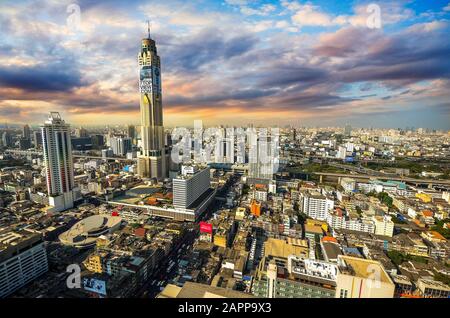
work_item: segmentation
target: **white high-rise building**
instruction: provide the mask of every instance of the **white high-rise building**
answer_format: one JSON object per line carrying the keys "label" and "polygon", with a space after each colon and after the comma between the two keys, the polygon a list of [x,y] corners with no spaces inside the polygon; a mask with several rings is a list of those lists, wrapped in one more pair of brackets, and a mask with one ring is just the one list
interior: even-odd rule
{"label": "white high-rise building", "polygon": [[391,237],[393,236],[394,228],[394,223],[392,220],[391,216],[387,215],[383,216],[373,216],[372,219],[375,225],[375,234],[378,235],[386,236]]}
{"label": "white high-rise building", "polygon": [[192,166],[182,166],[182,170],[181,175],[173,179],[173,203],[175,208],[180,209],[186,209],[190,206],[210,188],[210,171],[209,167],[200,170],[196,167]]}
{"label": "white high-rise building", "polygon": [[355,148],[355,145],[352,143],[348,142],[345,144],[346,150],[346,151],[351,152],[353,152]]}
{"label": "white high-rise building", "polygon": [[26,139],[31,139],[31,131],[29,126],[28,125],[24,125],[22,129],[22,137]]}
{"label": "white high-rise building", "polygon": [[353,192],[356,188],[356,180],[352,178],[342,178],[340,181],[340,185],[343,187],[345,192]]}
{"label": "white high-rise building", "polygon": [[215,148],[215,163],[234,163],[234,136],[231,132],[231,130],[219,128],[218,133]]}
{"label": "white high-rise building", "polygon": [[347,124],[346,126],[345,124],[344,131],[344,135],[348,137],[349,136],[351,136],[352,130],[352,126]]}
{"label": "white high-rise building", "polygon": [[278,171],[279,159],[277,154],[278,148],[279,140],[277,135],[271,135],[257,134],[256,132],[249,134],[249,177],[259,179],[265,179],[272,180],[274,174]]}
{"label": "white high-rise building", "polygon": [[54,207],[53,211],[57,212],[72,208],[74,199],[73,196],[74,181],[72,151],[70,131],[70,126],[63,120],[58,112],[51,112],[46,122],[41,127],[45,168],[46,170],[46,180],[50,206]]}
{"label": "white high-rise building", "polygon": [[114,155],[125,156],[126,154],[132,150],[132,139],[128,137],[111,137],[110,142],[111,149],[113,150]]}
{"label": "white high-rise building", "polygon": [[6,233],[0,234],[0,298],[6,297],[48,271],[48,265],[46,249],[43,241],[41,235],[26,231],[16,232],[10,231]]}
{"label": "white high-rise building", "polygon": [[329,212],[333,210],[334,206],[334,201],[318,193],[302,193],[301,196],[302,208],[302,212],[314,219],[319,220],[327,220]]}
{"label": "white high-rise building", "polygon": [[375,225],[373,221],[367,218],[351,218],[348,216],[341,213],[337,213],[334,211],[328,214],[327,221],[328,225],[332,227],[335,230],[342,229],[360,232],[375,233]]}
{"label": "white high-rise building", "polygon": [[336,155],[337,158],[341,159],[345,159],[346,157],[347,152],[347,148],[342,146],[339,146],[338,151]]}

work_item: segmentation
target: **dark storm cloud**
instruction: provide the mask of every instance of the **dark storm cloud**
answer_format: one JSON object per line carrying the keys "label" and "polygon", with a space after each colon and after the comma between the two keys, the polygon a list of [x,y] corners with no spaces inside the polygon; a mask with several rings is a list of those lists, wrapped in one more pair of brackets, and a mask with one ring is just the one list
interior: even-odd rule
{"label": "dark storm cloud", "polygon": [[307,66],[297,65],[299,66],[291,65],[284,65],[282,66],[278,66],[272,67],[269,71],[265,71],[259,83],[263,87],[284,87],[296,84],[300,85],[305,86],[309,83],[316,83],[324,81],[328,78],[328,74],[327,70],[319,68],[315,68]]}
{"label": "dark storm cloud", "polygon": [[165,62],[167,66],[168,70],[178,72],[197,72],[208,65],[213,64],[239,56],[251,50],[257,42],[257,38],[252,34],[235,36],[228,39],[220,30],[212,29],[207,29],[188,37],[182,38],[174,38],[172,42],[168,43],[164,51],[166,57]]}
{"label": "dark storm cloud", "polygon": [[0,66],[0,85],[9,88],[17,88],[29,91],[69,91],[74,88],[82,86],[87,83],[84,83],[81,78],[81,75],[78,70],[65,63],[58,63],[54,64],[29,66],[8,66],[6,67]]}
{"label": "dark storm cloud", "polygon": [[330,106],[334,106],[353,101],[358,100],[353,98],[345,98],[335,95],[328,93],[305,93],[299,92],[296,94],[292,94],[291,96],[279,98],[277,102],[285,108],[298,109],[313,109],[319,107]]}
{"label": "dark storm cloud", "polygon": [[390,37],[379,38],[373,45],[375,46],[373,52],[366,57],[378,60],[383,58],[387,58],[387,63],[394,62],[401,60],[405,62],[417,61],[424,58],[429,59],[433,59],[448,56],[450,44],[448,37],[448,33],[450,30],[450,24],[447,22],[436,22],[435,27],[421,25],[417,25],[399,33],[395,34]]}
{"label": "dark storm cloud", "polygon": [[[200,96],[196,96],[191,98],[178,95],[167,98],[164,101],[169,104],[176,106],[193,105],[193,104],[201,106],[207,105],[210,106],[214,106],[214,104],[226,101],[238,100],[241,101],[249,101],[260,98],[268,96],[274,94],[278,90],[270,89],[266,90],[252,89],[243,89],[241,90],[234,90],[226,93],[213,95],[215,94]],[[222,106],[221,104],[217,104],[218,106]]]}
{"label": "dark storm cloud", "polygon": [[404,91],[399,94],[400,95],[406,95],[410,93],[411,91],[412,90],[408,89]]}
{"label": "dark storm cloud", "polygon": [[[315,48],[314,53],[328,57],[344,57],[343,61],[334,68],[336,80],[349,83],[363,81],[403,81],[402,85],[428,79],[443,78],[450,78],[450,41],[448,36],[449,26],[445,25],[441,29],[433,31],[418,29],[414,32],[408,30],[389,37],[381,33],[376,33],[361,38],[361,30],[353,28],[338,31],[326,40],[338,46],[339,53],[328,50],[329,44],[320,45]],[[348,37],[355,41],[347,41]]]}
{"label": "dark storm cloud", "polygon": [[408,63],[382,67],[363,66],[352,68],[351,70],[341,71],[336,77],[345,82],[374,81],[406,80],[411,83],[423,80],[437,78],[446,78],[450,77],[450,64],[439,60],[426,60],[416,63]]}

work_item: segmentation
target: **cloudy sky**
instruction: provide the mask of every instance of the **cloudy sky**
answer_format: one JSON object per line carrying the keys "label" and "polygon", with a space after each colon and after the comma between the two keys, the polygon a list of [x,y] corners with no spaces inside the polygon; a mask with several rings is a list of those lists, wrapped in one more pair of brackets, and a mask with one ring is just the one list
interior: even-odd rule
{"label": "cloudy sky", "polygon": [[[69,123],[85,125],[139,123],[139,105],[137,55],[141,38],[146,35],[146,20],[151,19],[152,36],[157,42],[162,68],[164,120],[166,126],[191,125],[196,118],[207,124],[231,124],[333,126],[349,123],[358,127],[422,127],[450,129],[450,0],[384,1],[317,1],[201,0],[186,1],[158,0],[149,1],[37,0],[2,0],[0,4],[0,123],[38,123],[43,121],[48,111],[59,111]],[[377,4],[381,14],[380,25],[376,19],[377,11],[371,3]],[[81,10],[78,20],[77,10],[76,3]]]}

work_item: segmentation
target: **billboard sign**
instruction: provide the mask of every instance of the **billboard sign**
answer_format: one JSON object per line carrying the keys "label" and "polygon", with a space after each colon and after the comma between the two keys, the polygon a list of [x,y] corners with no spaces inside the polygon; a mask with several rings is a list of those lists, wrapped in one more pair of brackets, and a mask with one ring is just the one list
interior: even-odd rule
{"label": "billboard sign", "polygon": [[84,278],[83,281],[83,288],[88,291],[89,291],[106,296],[107,295],[106,290],[106,282],[104,281],[93,278]]}
{"label": "billboard sign", "polygon": [[345,162],[354,162],[354,158],[352,157],[346,157],[345,160]]}
{"label": "billboard sign", "polygon": [[160,72],[158,67],[153,66],[152,68],[153,70],[154,88],[157,93],[161,93],[161,85],[160,76]]}
{"label": "billboard sign", "polygon": [[152,84],[153,86],[152,79],[152,72],[150,67],[146,66],[144,66],[140,71],[140,79],[139,86],[141,95],[142,94],[147,94],[152,93]]}
{"label": "billboard sign", "polygon": [[212,234],[212,224],[210,224],[206,222],[200,222],[200,232],[203,233],[207,233]]}

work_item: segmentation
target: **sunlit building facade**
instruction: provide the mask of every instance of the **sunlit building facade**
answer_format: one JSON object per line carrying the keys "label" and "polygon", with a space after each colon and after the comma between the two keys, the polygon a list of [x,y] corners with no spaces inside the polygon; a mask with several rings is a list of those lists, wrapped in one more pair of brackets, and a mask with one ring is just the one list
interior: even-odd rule
{"label": "sunlit building facade", "polygon": [[51,112],[46,122],[41,126],[44,160],[46,172],[46,180],[49,199],[49,205],[53,207],[55,212],[62,211],[73,207],[73,203],[74,199],[73,195],[74,181],[72,150],[70,131],[70,127],[61,117],[59,113],[55,112]]}
{"label": "sunlit building facade", "polygon": [[161,179],[167,176],[167,169],[165,149],[164,138],[161,81],[160,57],[158,56],[155,41],[151,38],[149,29],[148,37],[143,39],[141,43],[141,50],[138,56],[138,60],[140,68],[140,79],[139,83],[140,97],[141,137],[141,152],[138,157],[138,174],[144,178],[154,178]]}

